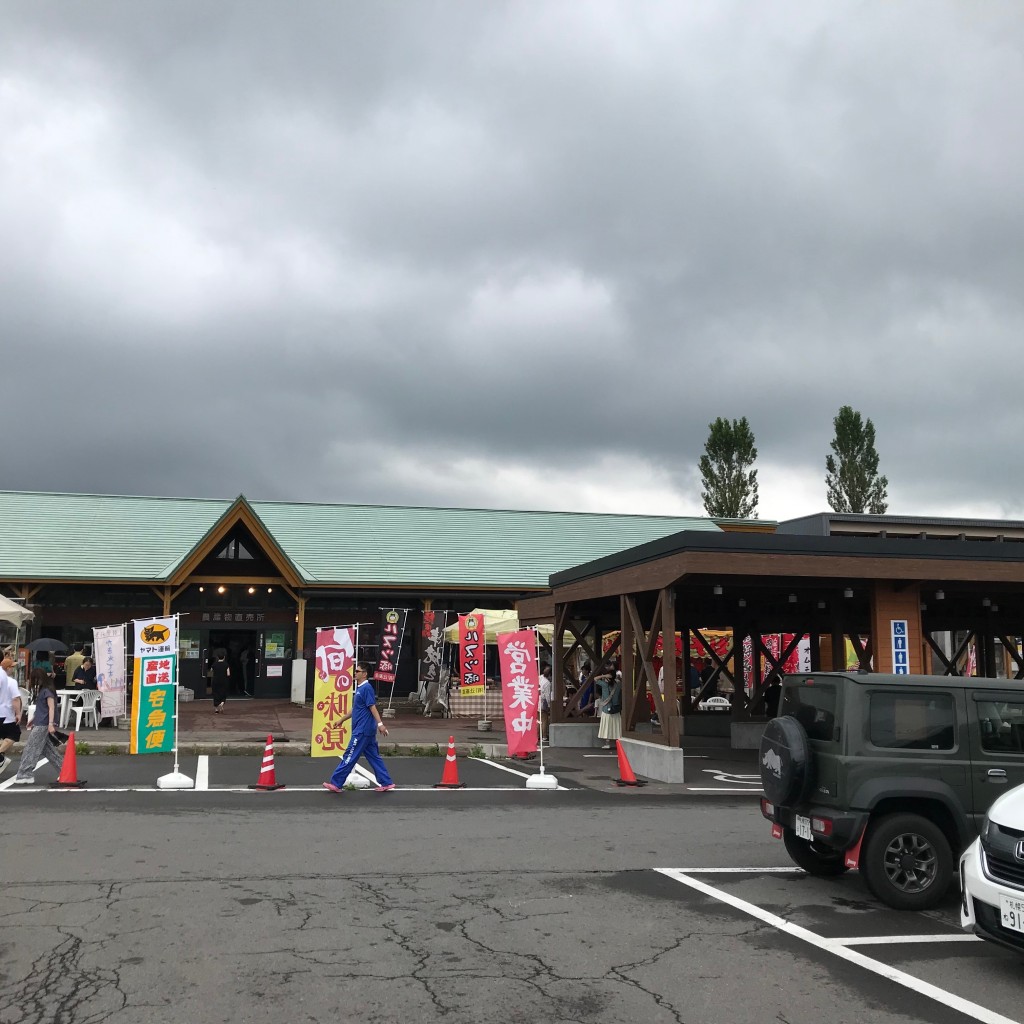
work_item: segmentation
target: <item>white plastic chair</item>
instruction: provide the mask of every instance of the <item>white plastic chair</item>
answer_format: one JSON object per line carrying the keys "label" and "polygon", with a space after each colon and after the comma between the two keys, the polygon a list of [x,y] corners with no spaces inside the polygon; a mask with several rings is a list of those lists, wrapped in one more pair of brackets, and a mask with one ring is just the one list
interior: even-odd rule
{"label": "white plastic chair", "polygon": [[72,710],[76,716],[75,731],[79,732],[83,719],[87,719],[91,716],[93,728],[98,729],[99,723],[97,708],[101,694],[97,691],[84,691],[80,696],[81,704],[73,706]]}
{"label": "white plastic chair", "polygon": [[28,712],[27,722],[31,723],[32,719],[32,712],[34,709],[34,704],[32,703],[30,691],[24,687],[19,687],[19,694],[21,699],[23,712]]}

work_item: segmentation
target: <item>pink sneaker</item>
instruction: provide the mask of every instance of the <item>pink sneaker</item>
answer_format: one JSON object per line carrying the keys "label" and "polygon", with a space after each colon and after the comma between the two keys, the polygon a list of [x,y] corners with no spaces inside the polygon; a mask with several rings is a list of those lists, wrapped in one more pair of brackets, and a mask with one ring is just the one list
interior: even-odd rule
{"label": "pink sneaker", "polygon": [[375,788],[375,792],[383,793],[392,791],[396,789],[396,785],[392,783],[387,785],[378,786]]}
{"label": "pink sneaker", "polygon": [[322,785],[324,789],[325,789],[334,793],[338,793],[342,792],[341,788],[328,781],[324,781]]}

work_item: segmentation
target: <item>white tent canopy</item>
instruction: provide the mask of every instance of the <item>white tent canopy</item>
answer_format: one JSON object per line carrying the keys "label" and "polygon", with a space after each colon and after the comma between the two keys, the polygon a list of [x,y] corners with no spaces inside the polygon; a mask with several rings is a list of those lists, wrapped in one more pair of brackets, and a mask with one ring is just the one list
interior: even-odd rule
{"label": "white tent canopy", "polygon": [[0,621],[6,621],[20,628],[25,622],[34,618],[34,613],[23,606],[7,598],[0,595]]}
{"label": "white tent canopy", "polygon": [[[516,610],[476,608],[470,614],[484,617],[485,631],[485,643],[492,644],[497,643],[497,636],[504,633],[516,631],[520,628],[518,616]],[[458,643],[458,621],[456,617],[454,623],[448,627],[444,638],[450,643]],[[539,627],[539,632],[550,643],[553,636],[553,627],[545,625]]]}

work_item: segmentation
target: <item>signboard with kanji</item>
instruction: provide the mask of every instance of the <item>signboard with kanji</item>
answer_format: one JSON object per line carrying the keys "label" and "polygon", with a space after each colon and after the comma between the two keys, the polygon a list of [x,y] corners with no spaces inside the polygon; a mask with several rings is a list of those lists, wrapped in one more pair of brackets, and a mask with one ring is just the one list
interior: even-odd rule
{"label": "signboard with kanji", "polygon": [[350,722],[341,722],[352,710],[353,683],[356,631],[354,627],[332,627],[317,630],[311,749],[311,757],[341,757],[345,750],[351,730]]}
{"label": "signboard with kanji", "polygon": [[170,617],[134,621],[134,662],[130,754],[166,753],[175,750],[175,694],[177,683],[177,617]]}

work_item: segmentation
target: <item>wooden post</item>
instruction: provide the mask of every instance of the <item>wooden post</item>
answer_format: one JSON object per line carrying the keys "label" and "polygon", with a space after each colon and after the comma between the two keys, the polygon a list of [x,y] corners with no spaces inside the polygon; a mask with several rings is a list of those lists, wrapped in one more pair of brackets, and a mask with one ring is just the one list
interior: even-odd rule
{"label": "wooden post", "polygon": [[666,737],[669,746],[680,747],[680,726],[676,692],[675,599],[674,588],[668,587],[662,590],[660,603],[663,652],[663,677],[665,706],[662,733]]}
{"label": "wooden post", "polygon": [[636,710],[637,698],[634,659],[634,650],[635,642],[632,624],[626,605],[627,595],[620,595],[620,611],[621,661],[623,677],[622,695],[623,701],[623,733],[633,732],[636,727]]}

